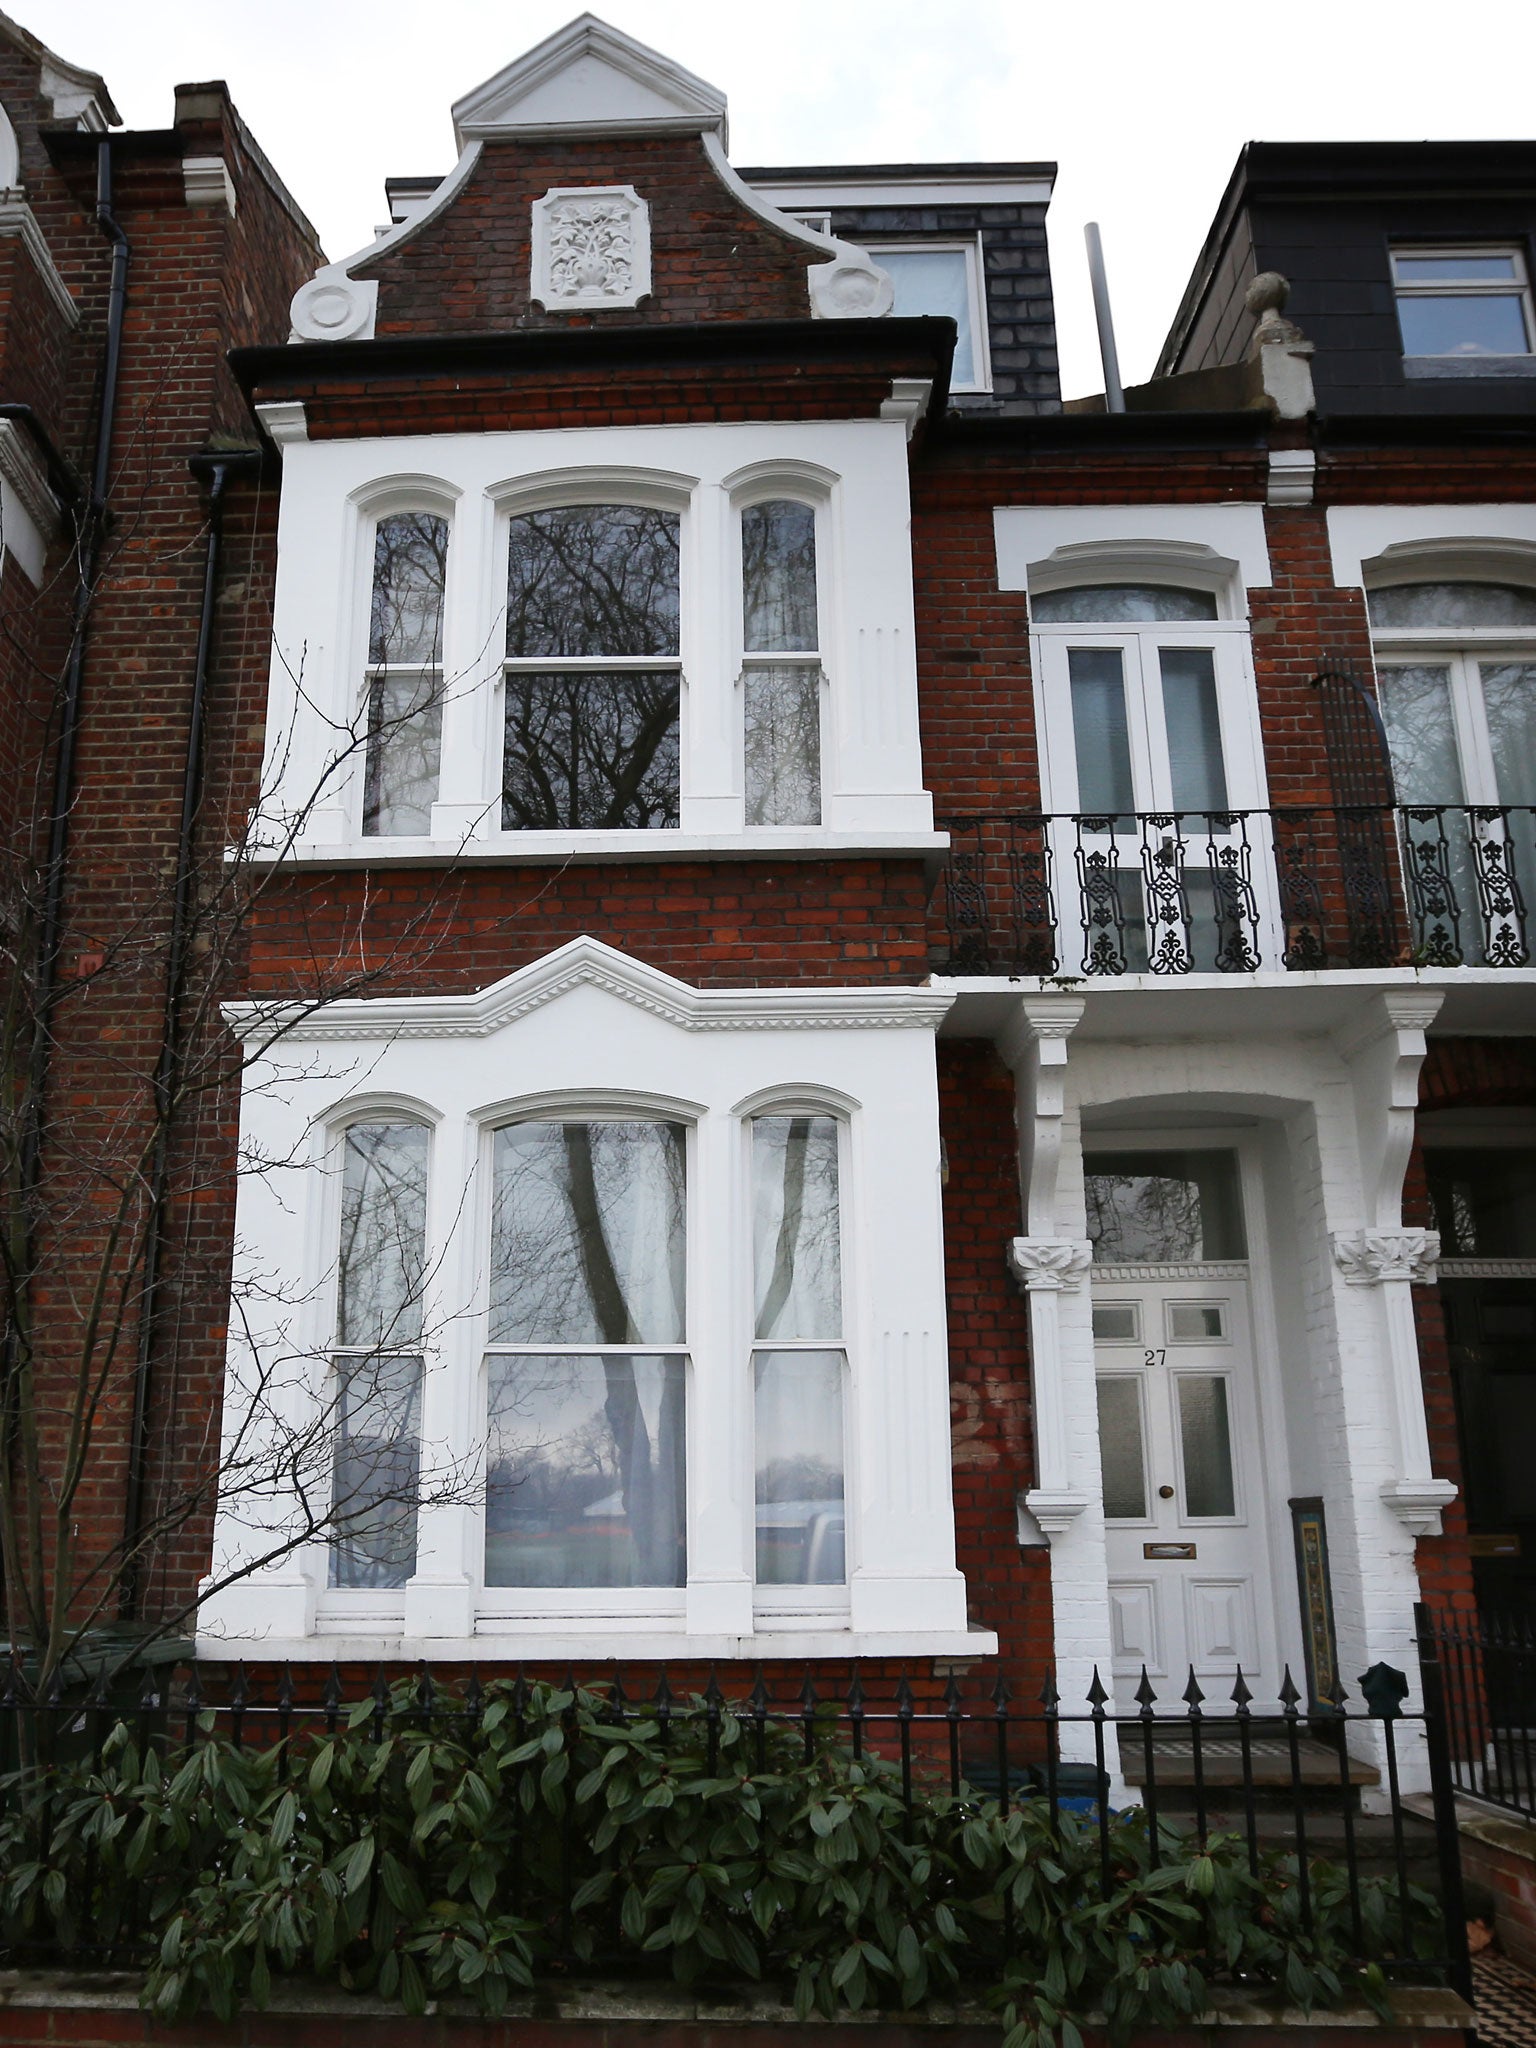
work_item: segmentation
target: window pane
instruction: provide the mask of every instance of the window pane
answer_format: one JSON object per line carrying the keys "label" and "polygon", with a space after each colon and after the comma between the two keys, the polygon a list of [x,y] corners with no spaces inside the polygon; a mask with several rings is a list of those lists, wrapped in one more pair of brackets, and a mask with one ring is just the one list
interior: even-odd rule
{"label": "window pane", "polygon": [[1460,804],[1464,796],[1451,707],[1449,669],[1441,664],[1412,664],[1379,667],[1380,704],[1392,762],[1397,802],[1406,805]]}
{"label": "window pane", "polygon": [[1227,804],[1213,652],[1202,648],[1177,649],[1163,648],[1159,652],[1174,809],[1204,813],[1225,811]]}
{"label": "window pane", "polygon": [[1499,800],[1505,804],[1536,805],[1536,662],[1510,662],[1481,665],[1481,679]]}
{"label": "window pane", "polygon": [[755,1359],[756,1578],[759,1584],[842,1584],[846,1579],[843,1459],[843,1358],[839,1352],[760,1352]]}
{"label": "window pane", "polygon": [[1111,1518],[1145,1519],[1147,1512],[1145,1477],[1141,1382],[1129,1376],[1104,1376],[1096,1380],[1100,1452],[1105,1516]]}
{"label": "window pane", "polygon": [[1092,1308],[1092,1332],[1095,1343],[1135,1342],[1140,1336],[1140,1320],[1139,1305],[1132,1302],[1119,1304],[1094,1304]]}
{"label": "window pane", "polygon": [[596,1344],[673,1344],[685,1340],[686,1130],[676,1123],[617,1120],[579,1123],[527,1122],[501,1128],[494,1139],[490,1339],[491,1343]]}
{"label": "window pane", "polygon": [[1166,1303],[1167,1331],[1171,1342],[1195,1342],[1222,1340],[1225,1334],[1223,1305],[1216,1303],[1205,1303],[1173,1300]]}
{"label": "window pane", "polygon": [[820,725],[821,672],[818,668],[786,667],[749,667],[743,677],[746,825],[815,825],[821,822]]}
{"label": "window pane", "polygon": [[1203,591],[1161,586],[1119,585],[1096,585],[1046,592],[1030,599],[1030,613],[1037,624],[1066,623],[1195,622],[1217,618],[1216,595]]}
{"label": "window pane", "polygon": [[449,524],[442,518],[422,513],[408,513],[381,519],[376,527],[370,632],[369,664],[412,663],[438,664],[441,660],[441,621]]}
{"label": "window pane", "polygon": [[338,1271],[337,1342],[344,1347],[380,1346],[398,1350],[420,1343],[422,1332],[421,1288],[425,1251],[428,1133],[420,1124],[357,1124],[347,1128],[343,1145],[342,1208]]}
{"label": "window pane", "polygon": [[1372,625],[1393,628],[1536,628],[1536,592],[1518,587],[1470,582],[1429,582],[1368,590],[1366,599]]}
{"label": "window pane", "polygon": [[1069,674],[1077,770],[1079,812],[1101,816],[1117,816],[1132,812],[1134,805],[1121,652],[1112,648],[1073,648],[1068,651]]}
{"label": "window pane", "polygon": [[743,569],[744,647],[749,652],[813,652],[818,646],[817,598],[814,506],[793,501],[773,501],[746,508],[741,519]]}
{"label": "window pane", "polygon": [[1394,264],[1397,277],[1402,282],[1426,282],[1519,279],[1515,257],[1509,253],[1475,253],[1468,251],[1442,255],[1414,255],[1403,252],[1394,252]]}
{"label": "window pane", "polygon": [[1492,293],[1465,295],[1445,293],[1425,296],[1398,296],[1398,311],[1405,355],[1414,356],[1452,355],[1459,356],[1526,354],[1530,348],[1521,296]]}
{"label": "window pane", "polygon": [[675,514],[644,507],[611,505],[563,507],[519,516],[510,520],[506,650],[508,657],[676,655],[679,651],[679,517]]}
{"label": "window pane", "polygon": [[585,671],[575,674],[508,673],[506,684],[502,824],[504,830],[633,828],[675,829],[680,817],[680,686],[677,674],[607,674]]}
{"label": "window pane", "polygon": [[431,812],[438,795],[441,753],[441,691],[437,672],[387,674],[374,677],[370,683],[363,819],[363,833],[370,836],[428,835],[431,830]]}
{"label": "window pane", "polygon": [[1440,1148],[1425,1148],[1425,1166],[1434,1227],[1440,1230],[1445,1257],[1524,1258],[1536,1256],[1536,1158],[1524,1150]]}
{"label": "window pane", "polygon": [[1222,1376],[1180,1375],[1177,1379],[1178,1400],[1185,1495],[1184,1510],[1188,1516],[1230,1516],[1236,1513],[1226,1381]]}
{"label": "window pane", "polygon": [[827,1338],[841,1335],[840,1235],[837,1120],[829,1116],[767,1116],[753,1120],[753,1202],[756,1335],[761,1338]]}
{"label": "window pane", "polygon": [[341,1589],[401,1588],[414,1572],[416,1559],[416,1502],[419,1468],[421,1358],[392,1356],[339,1361],[335,1452],[333,1457],[329,1583]]}
{"label": "window pane", "polygon": [[958,335],[951,376],[955,388],[976,384],[975,353],[971,329],[968,261],[966,251],[958,249],[897,252],[873,247],[870,252],[875,262],[892,277],[895,295],[892,310],[898,316],[943,315],[956,321]]}
{"label": "window pane", "polygon": [[1227,1151],[1208,1151],[1084,1154],[1088,1228],[1096,1262],[1103,1264],[1246,1258],[1246,1247],[1235,1155]]}
{"label": "window pane", "polygon": [[681,1358],[634,1355],[607,1358],[539,1356],[490,1359],[488,1366],[489,1414],[486,1499],[485,1578],[486,1585],[579,1587],[680,1586],[686,1582],[685,1457],[685,1362]]}

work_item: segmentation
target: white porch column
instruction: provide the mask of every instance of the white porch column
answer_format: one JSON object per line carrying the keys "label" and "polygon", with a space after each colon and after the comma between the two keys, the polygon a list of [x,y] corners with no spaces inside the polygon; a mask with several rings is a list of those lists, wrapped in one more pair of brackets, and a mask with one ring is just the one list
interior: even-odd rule
{"label": "white porch column", "polygon": [[[1063,1219],[1057,1194],[1065,1112],[1067,1040],[1085,1011],[1084,997],[1046,994],[1026,996],[998,1042],[1015,1075],[1022,1203],[1027,1230],[1008,1245],[1009,1266],[1027,1294],[1030,1322],[1036,1480],[1023,1503],[1050,1538],[1056,1680],[1065,1713],[1083,1713],[1095,1668],[1108,1688],[1112,1654],[1097,1429],[1090,1300],[1086,1282],[1092,1258],[1081,1211]],[[1092,1755],[1091,1728],[1069,1723],[1062,1727],[1062,1754],[1083,1759]],[[1116,1755],[1106,1759],[1118,1782]]]}
{"label": "white porch column", "polygon": [[1340,1039],[1352,1082],[1360,1150],[1364,1228],[1333,1232],[1333,1255],[1347,1286],[1377,1289],[1379,1335],[1388,1378],[1395,1439],[1395,1469],[1380,1485],[1381,1497],[1414,1536],[1440,1533],[1442,1509],[1455,1497],[1455,1485],[1432,1474],[1410,1285],[1434,1281],[1440,1242],[1436,1233],[1404,1228],[1401,1213],[1402,1184],[1413,1141],[1419,1073],[1427,1048],[1425,1032],[1444,1000],[1441,990],[1388,990],[1369,1000],[1354,1029]]}
{"label": "white porch column", "polygon": [[[1402,1225],[1401,1186],[1413,1140],[1419,1071],[1426,1051],[1425,1030],[1443,1001],[1441,991],[1406,988],[1379,991],[1365,1000],[1351,1027],[1336,1036],[1353,1100],[1359,1174],[1357,1201],[1328,1217],[1333,1313],[1345,1428],[1335,1447],[1335,1476],[1328,1490],[1330,1516],[1343,1520],[1334,1537],[1342,1568],[1333,1574],[1342,1679],[1357,1704],[1359,1674],[1379,1661],[1416,1674],[1413,1608],[1418,1592],[1414,1539],[1440,1530],[1441,1513],[1457,1489],[1433,1474],[1410,1289],[1413,1282],[1434,1279],[1437,1234]],[[1427,1761],[1415,1726],[1399,1728],[1399,1768],[1404,1790],[1419,1790],[1427,1781]],[[1350,1747],[1381,1769],[1385,1759],[1370,1723],[1356,1723]]]}

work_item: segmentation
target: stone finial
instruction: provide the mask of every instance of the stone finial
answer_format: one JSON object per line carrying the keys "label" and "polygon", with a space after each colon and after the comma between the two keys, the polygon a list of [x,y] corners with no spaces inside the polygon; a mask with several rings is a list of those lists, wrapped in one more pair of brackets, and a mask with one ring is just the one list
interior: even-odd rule
{"label": "stone finial", "polygon": [[1301,330],[1283,316],[1283,310],[1290,296],[1290,281],[1278,272],[1268,271],[1256,275],[1247,288],[1244,297],[1245,306],[1258,322],[1257,340],[1261,343],[1294,342],[1302,339]]}
{"label": "stone finial", "polygon": [[1314,347],[1295,323],[1285,318],[1282,310],[1289,297],[1290,283],[1283,275],[1272,271],[1258,274],[1247,287],[1243,302],[1257,322],[1249,357],[1258,361],[1264,397],[1279,419],[1300,420],[1313,411],[1315,402],[1309,359]]}

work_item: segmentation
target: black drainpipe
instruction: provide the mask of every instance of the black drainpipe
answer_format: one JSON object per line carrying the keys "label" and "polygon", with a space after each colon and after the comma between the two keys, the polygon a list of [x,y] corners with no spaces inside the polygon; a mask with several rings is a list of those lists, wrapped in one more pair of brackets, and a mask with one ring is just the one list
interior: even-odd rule
{"label": "black drainpipe", "polygon": [[141,1561],[135,1553],[144,1528],[145,1473],[149,1444],[151,1386],[168,1215],[171,1129],[175,1082],[181,1047],[180,1016],[195,879],[194,840],[201,800],[209,660],[222,541],[224,495],[231,474],[260,472],[261,451],[252,449],[195,456],[188,466],[209,485],[208,527],[201,606],[189,716],[159,1050],[152,1084],[156,1131],[150,1174],[150,1205],[146,1225],[136,1349],[133,1408],[128,1453],[124,1526],[125,1567],[120,1608],[123,1620],[137,1619],[142,1589]]}
{"label": "black drainpipe", "polygon": [[80,723],[84,658],[106,512],[130,254],[128,238],[112,212],[111,141],[104,138],[98,146],[96,223],[113,248],[93,476],[80,534],[72,635],[65,677],[56,758],[39,938],[36,1011],[30,1075],[30,1109],[23,1142],[22,1169],[24,1200],[35,1190],[39,1168],[44,1095],[50,1060],[50,1032],[56,992],[75,755]]}

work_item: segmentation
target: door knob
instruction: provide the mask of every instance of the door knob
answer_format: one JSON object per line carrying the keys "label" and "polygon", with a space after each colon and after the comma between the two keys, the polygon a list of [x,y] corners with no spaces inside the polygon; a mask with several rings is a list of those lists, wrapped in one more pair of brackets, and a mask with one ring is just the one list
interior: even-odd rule
{"label": "door knob", "polygon": [[1158,1492],[1160,1498],[1166,1500],[1174,1498],[1175,1490],[1173,1486],[1165,1484],[1159,1487]]}

